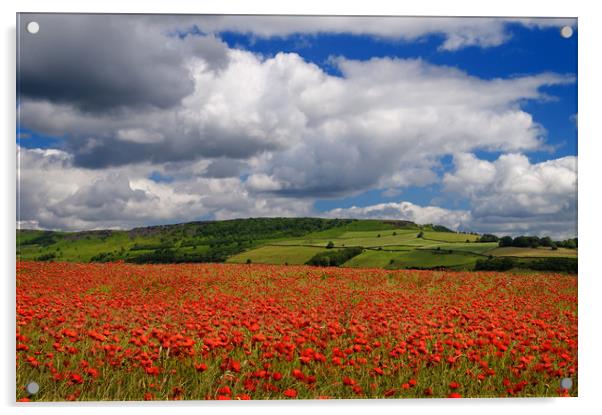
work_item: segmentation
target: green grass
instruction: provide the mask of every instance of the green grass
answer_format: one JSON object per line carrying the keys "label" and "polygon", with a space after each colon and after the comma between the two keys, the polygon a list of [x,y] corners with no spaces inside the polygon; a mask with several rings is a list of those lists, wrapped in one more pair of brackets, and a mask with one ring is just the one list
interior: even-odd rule
{"label": "green grass", "polygon": [[247,259],[251,259],[252,263],[273,264],[304,264],[317,253],[326,251],[325,248],[295,246],[264,246],[259,248],[244,252],[231,257],[225,262],[234,263],[245,263]]}
{"label": "green grass", "polygon": [[38,245],[20,245],[20,255],[24,259],[35,259],[41,255],[49,254],[51,253],[55,254],[58,260],[82,262],[88,262],[90,258],[99,253],[118,250],[122,247],[127,250],[133,243],[124,232],[113,232],[108,238],[86,237],[76,239],[63,236],[60,240],[53,244],[48,246]]}
{"label": "green grass", "polygon": [[477,240],[479,235],[468,234],[462,233],[440,232],[430,232],[426,231],[428,232],[424,232],[424,239],[430,239],[439,241],[450,242],[465,242],[466,240],[473,241]]}
{"label": "green grass", "polygon": [[423,267],[427,268],[432,267],[461,267],[474,265],[480,256],[472,255],[469,253],[448,253],[448,251],[442,251],[440,252],[428,250],[414,250],[412,251],[405,252],[398,254],[394,259],[394,263],[389,267],[394,268]]}
{"label": "green grass", "polygon": [[[338,237],[324,238],[318,238],[314,236],[288,240],[279,241],[274,244],[281,245],[303,245],[326,246],[329,241],[332,241],[336,247],[342,247],[359,246],[368,247],[391,246],[408,244],[420,246],[430,246],[438,243],[437,242],[415,238],[419,232],[418,230],[403,230],[359,231],[348,231],[341,233]],[[438,235],[440,233],[433,233]]]}
{"label": "green grass", "polygon": [[487,243],[439,243],[438,244],[431,246],[435,248],[439,247],[443,249],[458,251],[471,252],[483,254],[489,254],[489,250],[490,251],[497,248],[498,244],[495,242],[491,242]]}
{"label": "green grass", "polygon": [[[23,260],[34,260],[39,259],[61,261],[88,262],[93,259],[112,260],[132,260],[144,254],[150,258],[188,256],[194,260],[222,261],[230,255],[262,245],[271,241],[294,238],[320,230],[342,227],[353,224],[353,220],[347,220],[312,218],[251,218],[222,221],[208,221],[140,228],[129,231],[115,231],[61,232],[26,230],[17,230],[17,256]],[[379,220],[369,226],[384,226]],[[360,224],[359,229],[368,226]],[[164,250],[170,254],[161,254]]]}
{"label": "green grass", "polygon": [[[491,255],[497,256],[534,257],[577,257],[577,250],[561,248],[554,250],[543,248],[498,248],[496,243],[476,243],[477,235],[441,231],[437,226],[375,220],[340,220],[328,221],[313,218],[273,218],[210,222],[199,222],[143,228],[132,231],[99,231],[74,233],[27,230],[17,230],[17,256],[23,260],[43,259],[61,261],[87,262],[103,253],[102,260],[119,260],[134,261],[140,256],[142,261],[167,249],[175,257],[191,258],[190,261],[222,261],[244,263],[249,258],[253,263],[280,264],[304,264],[317,253],[324,251],[327,244],[332,241],[335,248],[364,247],[366,251],[346,262],[343,266],[396,268],[415,267],[462,267],[469,268],[480,258]],[[417,237],[421,231],[424,237]]]}
{"label": "green grass", "polygon": [[388,266],[391,259],[394,259],[398,257],[402,251],[391,252],[387,251],[370,250],[366,250],[361,254],[353,258],[346,262],[343,266],[347,267],[358,268],[384,268]]}
{"label": "green grass", "polygon": [[347,224],[335,228],[331,228],[323,231],[314,232],[304,236],[303,240],[317,240],[339,238],[343,237],[347,233],[356,233],[373,232],[378,233],[378,231],[384,232],[390,230],[392,233],[395,229],[399,232],[404,229],[397,229],[394,225],[383,223],[382,221],[374,220],[357,220]]}
{"label": "green grass", "polygon": [[368,250],[346,262],[343,266],[350,267],[383,268],[390,268],[394,269],[410,267],[430,268],[433,267],[470,267],[481,257],[468,252],[462,253],[450,253],[444,250],[440,251],[432,250],[419,250],[410,248],[403,251]]}
{"label": "green grass", "polygon": [[500,248],[496,248],[488,252],[487,254],[498,256],[534,257],[577,257],[578,253],[577,249],[558,248],[557,250],[553,250],[550,248],[531,248],[509,247],[502,247]]}

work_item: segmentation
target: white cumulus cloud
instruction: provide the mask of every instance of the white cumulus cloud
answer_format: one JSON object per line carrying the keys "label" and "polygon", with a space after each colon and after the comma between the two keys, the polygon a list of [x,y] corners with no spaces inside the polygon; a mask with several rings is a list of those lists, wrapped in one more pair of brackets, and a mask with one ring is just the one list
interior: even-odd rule
{"label": "white cumulus cloud", "polygon": [[479,159],[471,154],[460,154],[454,157],[455,171],[445,174],[442,181],[446,190],[456,195],[462,195],[470,199],[472,216],[471,226],[479,231],[518,233],[531,233],[560,236],[560,237],[576,235],[577,195],[577,157],[569,156],[532,164],[524,154],[504,154],[492,162]]}

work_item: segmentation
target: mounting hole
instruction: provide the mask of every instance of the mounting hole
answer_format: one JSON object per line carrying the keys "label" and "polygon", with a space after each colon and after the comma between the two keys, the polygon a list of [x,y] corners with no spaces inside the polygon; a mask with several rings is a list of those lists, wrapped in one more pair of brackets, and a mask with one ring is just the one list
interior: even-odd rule
{"label": "mounting hole", "polygon": [[562,37],[569,39],[573,34],[573,30],[571,26],[565,26],[561,28],[560,32]]}
{"label": "mounting hole", "polygon": [[35,34],[39,32],[40,27],[38,23],[34,21],[32,21],[28,23],[26,27],[27,31],[31,34]]}
{"label": "mounting hole", "polygon": [[31,395],[34,395],[38,393],[40,389],[40,387],[36,382],[30,381],[32,382],[27,383],[26,388],[27,393]]}
{"label": "mounting hole", "polygon": [[573,382],[571,378],[563,378],[560,383],[561,388],[567,390],[571,389],[573,384]]}

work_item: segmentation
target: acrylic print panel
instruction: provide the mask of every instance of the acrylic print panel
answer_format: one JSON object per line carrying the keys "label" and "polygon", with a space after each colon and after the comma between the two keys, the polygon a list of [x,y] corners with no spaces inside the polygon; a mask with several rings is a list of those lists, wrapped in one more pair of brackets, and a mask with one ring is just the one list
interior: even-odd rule
{"label": "acrylic print panel", "polygon": [[18,14],[18,192],[16,296],[16,400],[21,401],[63,401],[370,398],[377,399],[577,396],[578,392],[577,343],[577,20],[570,18],[516,18]]}

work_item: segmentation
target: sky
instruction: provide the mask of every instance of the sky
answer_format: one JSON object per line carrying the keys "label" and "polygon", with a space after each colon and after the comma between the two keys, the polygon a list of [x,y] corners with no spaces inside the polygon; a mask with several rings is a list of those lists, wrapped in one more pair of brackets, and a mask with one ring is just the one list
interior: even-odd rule
{"label": "sky", "polygon": [[[251,217],[304,217],[397,219],[440,224],[456,230],[503,235],[533,234],[565,238],[577,235],[577,19],[269,16],[21,14],[18,37],[17,133],[18,173],[18,227],[58,230],[123,229],[149,225]],[[39,22],[40,31],[32,35],[25,30],[29,21]],[[561,36],[561,27],[572,27],[571,37]]]}

